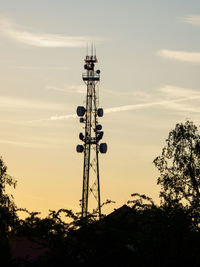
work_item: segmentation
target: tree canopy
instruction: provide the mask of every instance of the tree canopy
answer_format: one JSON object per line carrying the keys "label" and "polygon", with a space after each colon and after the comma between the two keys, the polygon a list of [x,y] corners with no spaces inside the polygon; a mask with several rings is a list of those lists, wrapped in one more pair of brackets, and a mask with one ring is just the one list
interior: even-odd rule
{"label": "tree canopy", "polygon": [[0,214],[1,230],[4,229],[3,232],[3,233],[7,233],[8,228],[12,226],[13,225],[13,221],[16,216],[16,207],[13,200],[13,196],[6,193],[6,187],[7,185],[15,188],[16,184],[17,183],[15,179],[7,173],[7,167],[4,162],[2,158],[0,156]]}
{"label": "tree canopy", "polygon": [[166,140],[166,144],[162,150],[162,154],[154,159],[154,163],[160,172],[160,176],[158,177],[157,184],[161,185],[160,197],[164,203],[171,204],[179,204],[186,205],[194,210],[198,210],[200,206],[199,199],[200,201],[200,136],[198,132],[198,128],[191,121],[187,121],[184,123],[180,123],[176,124],[175,129],[171,130],[167,139]]}

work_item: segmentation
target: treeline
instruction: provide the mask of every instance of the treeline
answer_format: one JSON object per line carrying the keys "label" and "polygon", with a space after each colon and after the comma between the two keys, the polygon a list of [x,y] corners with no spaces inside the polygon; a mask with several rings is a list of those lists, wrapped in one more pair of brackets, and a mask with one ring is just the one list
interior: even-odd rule
{"label": "treeline", "polygon": [[[156,205],[152,199],[147,196],[136,193],[132,194],[131,198],[126,205],[99,220],[95,210],[87,219],[82,219],[79,213],[75,213],[71,210],[63,209],[56,211],[49,211],[49,215],[45,218],[40,218],[39,212],[30,212],[25,209],[20,209],[15,205],[13,197],[6,194],[6,185],[16,187],[16,181],[7,174],[7,169],[2,159],[0,159],[0,249],[2,266],[92,266],[96,265],[115,266],[200,266],[200,184],[200,136],[197,128],[190,120],[176,125],[175,129],[171,130],[160,155],[153,162],[160,173],[157,182],[160,187],[160,205]],[[23,220],[17,216],[19,210],[27,213],[27,217]],[[62,220],[64,215],[68,220]],[[108,200],[104,205],[112,202]]]}

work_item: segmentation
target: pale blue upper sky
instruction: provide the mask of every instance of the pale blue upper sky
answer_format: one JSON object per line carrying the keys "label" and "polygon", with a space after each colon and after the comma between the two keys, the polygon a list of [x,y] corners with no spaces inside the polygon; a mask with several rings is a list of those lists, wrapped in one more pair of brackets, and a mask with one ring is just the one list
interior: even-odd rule
{"label": "pale blue upper sky", "polygon": [[[139,1],[124,0],[90,1],[44,0],[0,1],[0,120],[2,127],[0,133],[1,154],[7,163],[11,174],[18,178],[20,184],[16,190],[16,200],[21,206],[25,201],[29,209],[43,210],[64,206],[78,208],[78,200],[81,195],[83,158],[75,153],[75,147],[78,142],[78,134],[81,129],[78,120],[70,117],[75,113],[76,106],[83,103],[85,89],[81,77],[87,43],[95,42],[101,71],[100,104],[107,112],[102,120],[105,132],[105,139],[109,146],[108,154],[101,157],[102,175],[102,197],[117,200],[119,206],[127,200],[132,192],[145,193],[157,199],[159,189],[156,185],[157,173],[151,161],[160,152],[169,131],[175,124],[189,118],[199,125],[200,80],[199,76],[200,62],[200,2],[185,0],[164,1],[158,0]],[[56,192],[56,199],[51,197]]]}

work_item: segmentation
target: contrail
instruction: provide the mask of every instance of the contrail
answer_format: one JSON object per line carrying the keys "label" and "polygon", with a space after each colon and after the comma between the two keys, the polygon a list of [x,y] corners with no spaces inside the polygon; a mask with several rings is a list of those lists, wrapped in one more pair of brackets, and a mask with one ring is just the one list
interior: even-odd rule
{"label": "contrail", "polygon": [[66,120],[71,118],[75,118],[78,116],[75,114],[70,114],[72,115],[68,115],[54,116],[50,117],[50,120],[54,120],[52,121],[59,120]]}
{"label": "contrail", "polygon": [[[181,98],[179,99],[164,101],[159,101],[155,102],[138,104],[121,106],[118,107],[108,108],[103,111],[107,114],[110,113],[120,112],[122,111],[137,110],[145,108],[154,107],[152,106],[167,105],[173,103],[183,102],[185,101],[197,99],[200,99],[200,95],[193,95],[195,96]],[[75,118],[78,116],[75,114],[70,114],[68,115],[54,116],[50,117],[49,121],[50,120],[55,120],[53,121],[60,120],[66,120],[71,118]]]}

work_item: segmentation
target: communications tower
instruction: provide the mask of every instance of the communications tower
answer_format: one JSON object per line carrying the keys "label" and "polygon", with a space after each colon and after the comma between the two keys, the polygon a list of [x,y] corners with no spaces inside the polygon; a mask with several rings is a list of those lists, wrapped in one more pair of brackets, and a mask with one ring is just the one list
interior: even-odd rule
{"label": "communications tower", "polygon": [[84,152],[83,178],[82,199],[81,203],[82,211],[82,217],[87,219],[88,211],[88,198],[91,193],[97,201],[97,209],[100,220],[101,216],[101,209],[100,188],[99,165],[99,153],[107,153],[107,143],[100,143],[104,133],[102,130],[102,125],[98,123],[98,119],[103,116],[103,109],[98,107],[98,94],[96,89],[98,84],[100,80],[100,70],[95,70],[95,65],[98,61],[96,55],[93,55],[93,48],[90,55],[86,55],[85,60],[85,66],[84,64],[85,73],[83,73],[82,78],[85,83],[87,88],[86,101],[86,106],[77,106],[77,114],[80,118],[80,121],[83,125],[84,133],[79,133],[79,139],[84,143],[81,145],[77,145],[76,151],[80,153]]}

